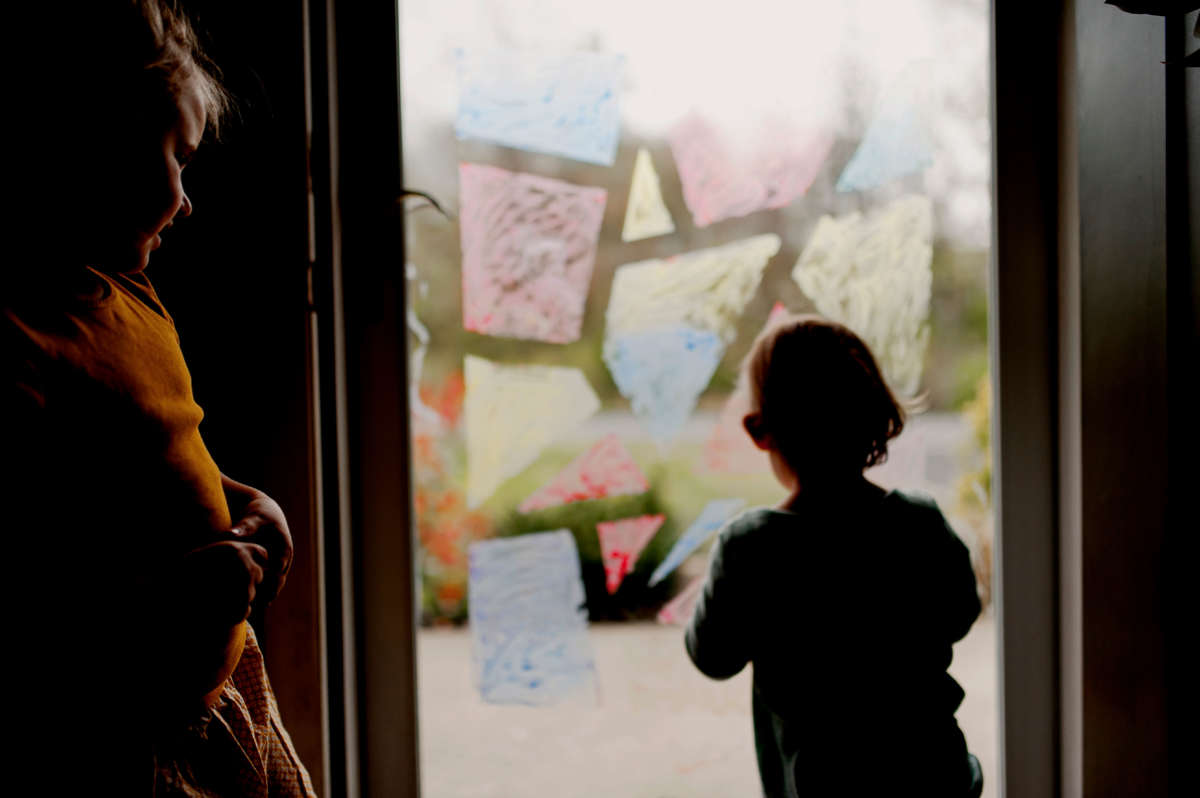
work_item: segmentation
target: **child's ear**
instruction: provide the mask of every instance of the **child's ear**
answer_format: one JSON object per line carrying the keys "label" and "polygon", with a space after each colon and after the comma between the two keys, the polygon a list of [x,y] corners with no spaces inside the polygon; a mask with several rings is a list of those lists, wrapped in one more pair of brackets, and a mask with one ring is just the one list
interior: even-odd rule
{"label": "child's ear", "polygon": [[757,448],[766,451],[772,449],[772,441],[770,435],[764,428],[764,420],[761,412],[752,412],[743,417],[743,426],[747,433],[754,443]]}

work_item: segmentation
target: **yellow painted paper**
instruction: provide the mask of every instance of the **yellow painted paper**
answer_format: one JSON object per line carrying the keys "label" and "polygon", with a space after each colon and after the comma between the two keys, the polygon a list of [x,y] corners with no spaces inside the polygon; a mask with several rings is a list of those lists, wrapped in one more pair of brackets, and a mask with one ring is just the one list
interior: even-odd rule
{"label": "yellow painted paper", "polygon": [[622,241],[629,242],[671,233],[675,230],[672,218],[663,200],[659,178],[654,168],[650,153],[644,148],[639,148],[636,158],[631,180],[631,184],[622,233]]}
{"label": "yellow painted paper", "polygon": [[505,365],[468,355],[465,359],[465,385],[464,414],[467,449],[467,499],[469,507],[475,507],[488,498],[502,482],[528,467],[550,443],[595,413],[601,407],[598,398],[582,373],[575,368],[527,365]]}
{"label": "yellow painted paper", "polygon": [[932,280],[931,272],[933,223],[932,202],[924,196],[908,195],[898,198],[866,218],[857,211],[840,217],[822,216],[792,272],[793,279],[816,306],[819,313],[851,328],[869,344],[893,389],[909,397],[918,391],[929,334],[928,319]]}
{"label": "yellow painted paper", "polygon": [[781,240],[776,234],[763,234],[723,245],[670,257],[632,263],[619,267],[614,278],[606,319],[606,341],[610,342],[627,334],[672,326],[683,326],[715,333],[727,344],[735,337],[737,321],[757,289],[768,261],[779,251]]}

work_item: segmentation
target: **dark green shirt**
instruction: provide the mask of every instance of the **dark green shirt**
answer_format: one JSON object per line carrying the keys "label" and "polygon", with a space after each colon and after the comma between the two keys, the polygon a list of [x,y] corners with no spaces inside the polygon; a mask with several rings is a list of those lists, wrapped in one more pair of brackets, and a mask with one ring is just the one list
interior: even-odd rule
{"label": "dark green shirt", "polygon": [[920,494],[878,491],[835,503],[805,497],[790,511],[760,508],[742,513],[722,530],[713,549],[706,582],[685,635],[686,648],[695,665],[711,678],[726,679],[754,663],[753,706],[757,755],[765,793],[769,796],[872,794],[883,789],[896,794],[961,795],[969,781],[966,746],[953,715],[965,694],[948,673],[953,643],[965,635],[981,610],[967,549],[948,524],[932,499]]}

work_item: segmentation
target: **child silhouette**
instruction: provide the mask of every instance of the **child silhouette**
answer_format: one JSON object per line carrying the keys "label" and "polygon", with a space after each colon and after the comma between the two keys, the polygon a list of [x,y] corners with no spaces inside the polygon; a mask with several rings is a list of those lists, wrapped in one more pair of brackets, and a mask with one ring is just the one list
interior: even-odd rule
{"label": "child silhouette", "polygon": [[868,347],[846,327],[815,316],[792,316],[768,327],[756,342],[744,366],[753,401],[743,425],[756,445],[768,453],[775,476],[791,493],[778,507],[749,510],[726,524],[712,551],[707,577],[684,639],[693,663],[710,678],[728,679],[753,662],[753,722],[762,787],[766,796],[899,795],[976,797],[983,786],[978,761],[969,753],[954,714],[965,694],[947,672],[954,642],[963,637],[981,611],[969,554],[931,499],[917,494],[879,488],[864,477],[863,470],[886,459],[888,441],[900,433],[905,415],[888,388]]}
{"label": "child silhouette", "polygon": [[262,492],[222,475],[200,436],[201,419],[176,329],[144,271],[174,223],[193,211],[182,181],[186,165],[229,103],[187,20],[169,0],[92,0],[52,4],[59,17],[29,32],[52,31],[58,49],[36,73],[46,113],[24,123],[38,134],[25,157],[32,169],[16,259],[6,270],[0,310],[0,449],[9,467],[3,484],[8,568],[5,581],[22,669],[8,707],[23,723],[16,774],[34,778],[38,787],[20,794],[310,796],[314,791],[280,718],[257,640],[246,620],[253,604],[269,603],[284,583],[292,558],[292,540],[281,507]]}

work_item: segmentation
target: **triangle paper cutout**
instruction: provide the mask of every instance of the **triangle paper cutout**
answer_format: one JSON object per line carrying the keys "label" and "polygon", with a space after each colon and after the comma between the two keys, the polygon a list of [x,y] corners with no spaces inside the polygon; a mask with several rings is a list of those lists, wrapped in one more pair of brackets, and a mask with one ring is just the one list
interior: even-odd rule
{"label": "triangle paper cutout", "polygon": [[600,402],[581,371],[573,368],[527,365],[505,365],[469,355],[465,359],[465,387],[464,410],[467,457],[467,500],[470,507],[476,507],[490,496],[501,483],[529,466],[549,444],[599,410]]}
{"label": "triangle paper cutout", "polygon": [[763,234],[662,259],[653,259],[622,265],[616,270],[606,315],[606,336],[610,339],[626,333],[673,325],[681,325],[717,333],[726,344],[736,337],[737,323],[744,309],[757,290],[767,263],[781,248],[781,238],[774,234]]}
{"label": "triangle paper cutout", "polygon": [[568,503],[614,496],[644,493],[648,488],[647,479],[616,434],[611,434],[604,437],[562,470],[549,482],[526,499],[518,508],[522,514]]}
{"label": "triangle paper cutout", "polygon": [[689,622],[699,598],[705,579],[704,575],[700,575],[693,578],[683,590],[662,607],[657,615],[658,622],[669,625],[683,625]]}
{"label": "triangle paper cutout", "polygon": [[605,572],[608,593],[615,593],[626,575],[630,572],[644,548],[654,536],[665,520],[665,515],[657,514],[597,523],[597,530]]}
{"label": "triangle paper cutout", "polygon": [[655,586],[682,564],[685,559],[723,526],[725,522],[741,509],[745,504],[745,500],[737,497],[710,501],[697,518],[679,538],[651,576],[649,586]]}
{"label": "triangle paper cutout", "polygon": [[672,218],[663,200],[659,178],[654,168],[649,152],[644,148],[639,148],[635,161],[622,233],[622,241],[629,242],[671,233],[675,230]]}
{"label": "triangle paper cutout", "polygon": [[724,352],[724,344],[715,333],[684,326],[673,326],[622,335],[606,342],[604,359],[621,394],[630,400],[634,412],[661,450],[666,450],[680,432],[716,369]]}

